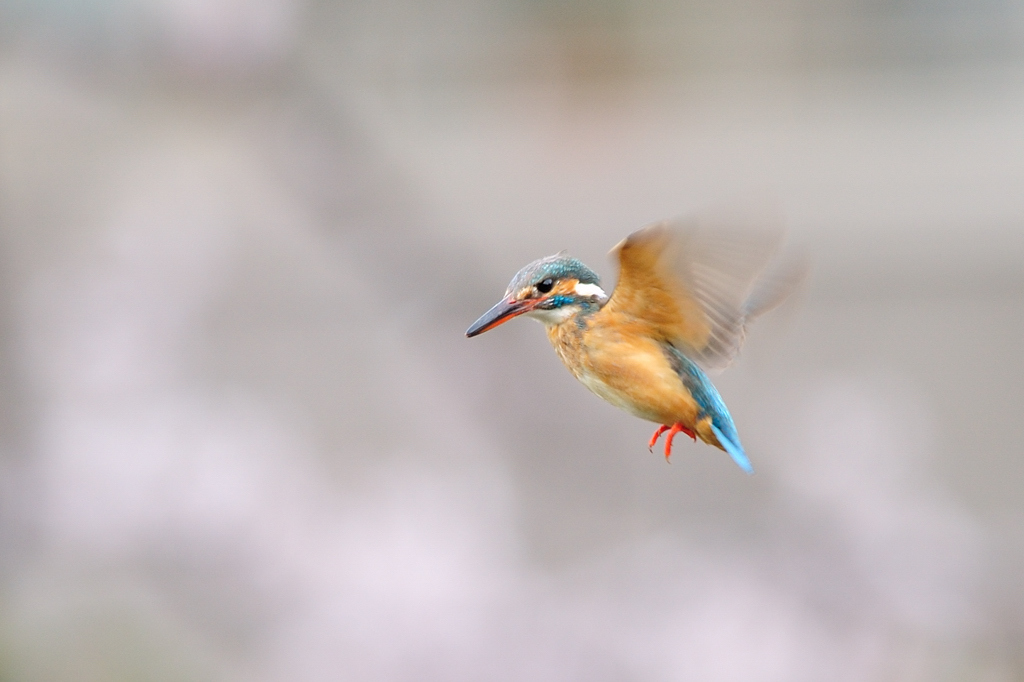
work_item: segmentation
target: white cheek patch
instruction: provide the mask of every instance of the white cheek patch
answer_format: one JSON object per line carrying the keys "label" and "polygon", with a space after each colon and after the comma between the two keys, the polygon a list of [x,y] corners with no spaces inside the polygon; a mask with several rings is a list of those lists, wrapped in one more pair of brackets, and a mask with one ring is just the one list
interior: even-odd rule
{"label": "white cheek patch", "polygon": [[585,297],[596,297],[602,301],[607,300],[607,295],[601,287],[595,284],[586,284],[579,282],[577,282],[574,287],[574,291],[578,296]]}

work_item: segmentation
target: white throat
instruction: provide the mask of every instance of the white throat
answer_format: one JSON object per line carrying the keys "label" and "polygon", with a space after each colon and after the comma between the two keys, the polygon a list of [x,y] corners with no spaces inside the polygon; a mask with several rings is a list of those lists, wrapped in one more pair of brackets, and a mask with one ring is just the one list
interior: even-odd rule
{"label": "white throat", "polygon": [[551,309],[535,309],[525,314],[526,315],[541,322],[547,326],[558,326],[580,311],[579,306],[573,305],[567,305],[559,308]]}

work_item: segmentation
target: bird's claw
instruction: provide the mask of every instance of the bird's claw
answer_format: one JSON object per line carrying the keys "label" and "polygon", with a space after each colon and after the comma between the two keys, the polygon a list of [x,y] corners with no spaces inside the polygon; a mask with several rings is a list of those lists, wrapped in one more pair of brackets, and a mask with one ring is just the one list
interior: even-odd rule
{"label": "bird's claw", "polygon": [[649,452],[653,452],[653,448],[657,442],[661,435],[661,434],[670,429],[670,427],[665,425],[660,425],[651,438],[649,442]]}
{"label": "bird's claw", "polygon": [[668,430],[665,445],[665,455],[666,461],[670,460],[672,441],[676,434],[682,432],[696,441],[696,436],[694,431],[677,422],[671,426],[664,425],[660,425],[651,438],[649,442],[649,451],[653,453],[653,448],[662,434]]}

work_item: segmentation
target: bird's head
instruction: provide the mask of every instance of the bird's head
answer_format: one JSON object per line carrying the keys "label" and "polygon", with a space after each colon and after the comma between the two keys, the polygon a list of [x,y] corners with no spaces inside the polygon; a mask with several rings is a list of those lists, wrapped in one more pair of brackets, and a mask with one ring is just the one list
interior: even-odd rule
{"label": "bird's head", "polygon": [[525,314],[542,322],[546,325],[557,325],[580,313],[590,313],[600,308],[609,299],[600,286],[598,276],[580,261],[562,254],[558,254],[537,260],[522,268],[511,281],[503,299],[478,319],[466,332],[467,337],[472,337],[489,330],[517,316]]}

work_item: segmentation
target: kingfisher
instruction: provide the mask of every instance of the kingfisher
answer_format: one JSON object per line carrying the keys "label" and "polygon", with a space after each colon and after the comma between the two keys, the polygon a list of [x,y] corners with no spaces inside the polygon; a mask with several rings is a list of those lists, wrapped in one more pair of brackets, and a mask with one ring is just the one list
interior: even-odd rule
{"label": "kingfisher", "polygon": [[726,233],[698,220],[659,222],[632,233],[610,251],[619,264],[619,279],[611,295],[606,294],[596,273],[577,259],[561,253],[536,260],[522,268],[512,279],[503,298],[468,328],[466,337],[477,336],[523,314],[544,323],[549,341],[568,370],[593,393],[633,415],[659,425],[647,445],[651,451],[665,432],[664,456],[669,461],[673,439],[679,432],[725,451],[747,473],[754,472],[726,404],[706,373],[726,367],[739,350],[747,322],[783,301],[801,275],[799,268],[768,268],[776,257],[780,234],[771,231]]}

